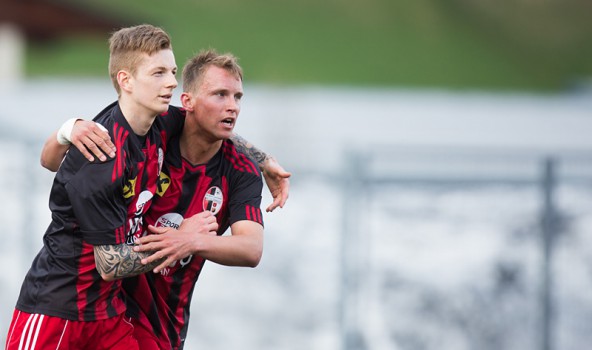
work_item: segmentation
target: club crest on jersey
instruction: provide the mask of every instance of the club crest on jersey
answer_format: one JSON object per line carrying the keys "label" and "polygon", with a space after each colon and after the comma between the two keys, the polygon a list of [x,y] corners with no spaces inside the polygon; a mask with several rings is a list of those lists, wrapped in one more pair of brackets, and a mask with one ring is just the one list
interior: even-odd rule
{"label": "club crest on jersey", "polygon": [[223,202],[223,195],[221,190],[218,186],[214,186],[209,188],[204,197],[203,202],[203,211],[211,211],[215,216],[219,212],[222,206]]}
{"label": "club crest on jersey", "polygon": [[135,179],[131,179],[124,185],[123,190],[123,197],[125,198],[129,198],[134,196],[135,194],[135,187],[137,179],[138,178],[133,178]]}

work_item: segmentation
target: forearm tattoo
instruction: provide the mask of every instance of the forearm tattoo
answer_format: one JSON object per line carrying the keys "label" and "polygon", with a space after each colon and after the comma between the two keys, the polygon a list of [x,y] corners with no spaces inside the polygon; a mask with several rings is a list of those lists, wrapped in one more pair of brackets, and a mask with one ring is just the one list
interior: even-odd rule
{"label": "forearm tattoo", "polygon": [[234,134],[231,138],[237,150],[244,153],[255,160],[261,168],[263,168],[265,160],[270,157],[264,152],[257,148],[252,144],[237,134]]}
{"label": "forearm tattoo", "polygon": [[141,263],[141,259],[151,256],[152,252],[133,252],[133,246],[124,244],[118,245],[103,245],[94,247],[94,251],[97,270],[104,275],[112,275],[114,279],[126,278],[144,273],[150,271],[165,259],[161,259],[145,265]]}

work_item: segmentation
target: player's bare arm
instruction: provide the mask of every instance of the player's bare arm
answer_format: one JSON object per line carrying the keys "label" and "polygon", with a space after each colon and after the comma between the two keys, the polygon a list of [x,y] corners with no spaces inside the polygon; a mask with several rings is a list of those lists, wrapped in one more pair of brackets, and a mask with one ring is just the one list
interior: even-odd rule
{"label": "player's bare arm", "polygon": [[[106,160],[106,154],[113,158],[115,154],[115,148],[107,132],[94,122],[79,119],[73,125],[71,130],[64,133],[63,128],[49,137],[42,150],[41,161],[42,166],[52,171],[57,171],[70,145],[62,145],[57,140],[57,133],[62,133],[61,138],[69,141],[80,150],[83,155],[90,161],[94,161],[93,154],[102,161]],[[273,202],[265,209],[268,213],[279,207],[283,208],[289,196],[289,178],[291,174],[285,170],[274,158],[259,149],[239,135],[235,134],[232,139],[237,149],[257,161],[262,171],[267,186],[273,198]]]}
{"label": "player's bare arm", "polygon": [[150,251],[137,252],[133,250],[133,246],[125,244],[119,245],[108,245],[94,246],[94,252],[96,267],[102,278],[107,281],[111,281],[141,274],[150,271],[161,262],[163,257],[158,252],[154,254],[154,258],[150,264],[143,264],[141,260],[153,255]]}
{"label": "player's bare arm", "polygon": [[292,174],[286,171],[282,167],[275,158],[267,154],[237,134],[234,134],[231,138],[237,150],[247,155],[256,161],[261,169],[267,186],[273,198],[273,202],[266,209],[267,212],[271,212],[278,207],[283,208],[289,196],[289,178]]}
{"label": "player's bare arm", "polygon": [[269,156],[264,152],[256,147],[248,141],[237,134],[233,134],[231,138],[236,148],[241,152],[246,154],[258,163],[262,169],[266,160]]}
{"label": "player's bare arm", "polygon": [[41,165],[47,169],[51,171],[56,172],[61,164],[64,157],[69,148],[69,145],[63,145],[57,142],[57,130],[47,139],[43,147],[40,160]]}
{"label": "player's bare arm", "polygon": [[209,239],[203,240],[195,254],[199,255],[211,261],[222,265],[231,266],[256,267],[262,258],[263,248],[264,230],[262,225],[256,222],[247,220],[242,220],[234,223],[230,226],[231,235],[208,237]]}
{"label": "player's bare arm", "polygon": [[[152,234],[139,238],[139,244],[133,248],[137,251],[146,251],[154,249],[155,246],[150,244],[159,244],[168,236],[176,235],[178,237],[185,240],[191,248],[185,256],[193,254],[198,255],[213,262],[223,265],[230,266],[255,267],[259,264],[262,255],[263,247],[263,226],[258,223],[246,220],[242,220],[231,225],[231,236],[218,236],[214,234],[197,234],[193,231],[182,225],[178,229],[149,226],[148,229]],[[172,261],[162,263],[152,271],[158,272],[171,263],[179,259],[169,259]],[[145,263],[152,264],[155,258],[156,254],[145,259]]]}

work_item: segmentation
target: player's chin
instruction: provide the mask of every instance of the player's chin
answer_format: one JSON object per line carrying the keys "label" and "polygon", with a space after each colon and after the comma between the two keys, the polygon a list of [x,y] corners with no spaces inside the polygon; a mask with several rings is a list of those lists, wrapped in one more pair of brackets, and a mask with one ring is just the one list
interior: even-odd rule
{"label": "player's chin", "polygon": [[221,140],[225,140],[230,139],[233,135],[233,133],[225,133],[219,136],[220,141]]}
{"label": "player's chin", "polygon": [[159,105],[152,105],[154,106],[150,106],[150,109],[154,115],[161,115],[167,112],[168,112],[168,104],[167,106]]}
{"label": "player's chin", "polygon": [[224,128],[224,129],[219,131],[217,136],[218,136],[219,139],[228,139],[232,137],[233,135],[233,128]]}

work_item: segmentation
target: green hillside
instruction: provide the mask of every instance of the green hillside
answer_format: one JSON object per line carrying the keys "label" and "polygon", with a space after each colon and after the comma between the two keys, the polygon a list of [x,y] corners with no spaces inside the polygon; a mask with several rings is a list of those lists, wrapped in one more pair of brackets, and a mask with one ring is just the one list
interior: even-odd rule
{"label": "green hillside", "polygon": [[[211,47],[223,51],[231,51],[238,56],[246,72],[245,81],[278,84],[360,85],[428,88],[448,87],[458,89],[472,88],[494,90],[561,90],[580,80],[592,76],[592,2],[587,0],[537,1],[509,0],[412,0],[321,0],[252,0],[248,1],[178,0],[159,1],[151,0],[120,1],[112,0],[84,0],[76,3],[85,3],[97,10],[138,23],[147,22],[161,26],[171,34],[179,67],[201,48]],[[28,51],[26,68],[29,75],[90,76],[107,76],[107,51],[106,39],[73,36],[50,45],[32,45]]]}

